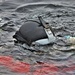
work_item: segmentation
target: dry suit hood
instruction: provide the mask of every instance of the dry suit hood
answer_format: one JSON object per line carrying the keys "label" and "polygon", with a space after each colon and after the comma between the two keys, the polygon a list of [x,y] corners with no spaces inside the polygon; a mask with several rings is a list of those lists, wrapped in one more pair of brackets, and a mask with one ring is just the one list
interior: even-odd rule
{"label": "dry suit hood", "polygon": [[13,37],[17,40],[17,42],[21,43],[25,43],[30,46],[30,45],[34,43],[34,44],[38,44],[37,43],[41,45],[44,45],[52,43],[55,41],[55,35],[51,27],[51,26],[48,25],[42,18],[43,17],[38,17],[38,18],[40,22],[35,21],[31,20],[26,21],[25,24],[23,24],[20,28],[15,34]]}

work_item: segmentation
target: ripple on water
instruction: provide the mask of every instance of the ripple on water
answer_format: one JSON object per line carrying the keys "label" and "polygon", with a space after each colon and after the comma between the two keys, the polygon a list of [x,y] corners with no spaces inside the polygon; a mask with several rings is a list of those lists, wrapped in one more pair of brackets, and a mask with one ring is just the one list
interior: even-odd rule
{"label": "ripple on water", "polygon": [[[48,21],[53,28],[54,28],[54,32],[55,32],[57,37],[62,37],[66,35],[70,35],[74,36],[75,34],[74,35],[75,29],[74,31],[75,25],[74,27],[75,15],[75,11],[74,6],[70,6],[70,4],[67,5],[59,3],[61,4],[59,5],[60,4],[43,3],[35,3],[25,4],[17,7],[17,9],[13,4],[7,3],[0,6],[5,9],[9,8],[10,12],[7,10],[6,12],[2,11],[4,12],[4,16],[2,12],[0,16],[1,17],[3,17],[3,24],[0,21],[0,35],[1,35],[0,39],[0,43],[1,55],[6,55],[10,56],[11,55],[13,57],[8,57],[4,56],[0,57],[0,58],[2,61],[2,62],[0,61],[0,63],[4,65],[13,71],[19,72],[20,71],[25,73],[25,72],[30,70],[28,67],[27,70],[23,70],[27,68],[23,66],[26,66],[26,63],[28,63],[29,63],[28,65],[29,67],[31,63],[33,65],[32,67],[35,71],[33,75],[37,74],[38,75],[42,75],[51,74],[50,72],[55,75],[55,74],[60,75],[60,74],[69,75],[69,74],[71,75],[73,74],[75,69],[75,66],[74,61],[75,63],[74,57],[75,51],[75,46],[72,45],[68,46],[66,42],[63,40],[62,42],[62,39],[58,39],[55,43],[56,44],[44,46],[38,46],[34,47],[37,51],[28,50],[23,48],[21,44],[21,46],[18,46],[14,45],[14,39],[12,37],[15,31],[19,29],[23,23],[25,23],[26,20],[29,19],[37,20],[38,15],[41,15],[44,19],[44,20]],[[12,8],[16,8],[13,12],[10,9]],[[23,61],[24,62],[22,63],[19,61]],[[7,21],[7,24],[4,22]],[[4,26],[2,29],[1,26]],[[51,65],[51,64],[55,64],[56,65]],[[6,18],[5,20],[4,18],[5,16]],[[37,65],[35,64],[40,63]],[[3,25],[5,24],[6,24],[5,26]],[[13,59],[14,57],[15,61]],[[13,62],[13,63],[11,62],[12,60]],[[37,69],[38,67],[39,67],[39,69]],[[8,60],[10,61],[5,61]],[[45,64],[48,63],[50,64]],[[39,66],[41,66],[41,69],[40,67]],[[2,74],[1,71],[0,73]],[[10,6],[11,4],[11,8]],[[43,68],[42,66],[43,64]],[[42,74],[41,72],[42,70]],[[10,44],[11,43],[13,44]],[[56,72],[57,71],[59,72]]]}

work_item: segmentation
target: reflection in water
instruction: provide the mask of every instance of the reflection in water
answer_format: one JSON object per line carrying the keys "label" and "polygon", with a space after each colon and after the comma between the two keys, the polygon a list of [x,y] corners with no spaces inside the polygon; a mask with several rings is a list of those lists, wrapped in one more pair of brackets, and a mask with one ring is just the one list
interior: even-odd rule
{"label": "reflection in water", "polygon": [[75,70],[75,65],[74,64],[72,65],[71,63],[66,65],[68,65],[68,67],[64,65],[61,64],[61,66],[58,64],[52,64],[48,63],[38,62],[37,64],[31,65],[27,63],[18,61],[15,61],[12,57],[6,56],[0,56],[0,65],[3,65],[8,68],[13,72],[20,73],[24,73],[29,75],[33,74],[34,75],[42,75],[49,74],[47,75],[51,74],[54,75],[59,74],[59,75],[62,73],[59,73],[59,71],[64,73],[65,72],[70,72]]}
{"label": "reflection in water", "polygon": [[[59,1],[51,3],[52,2],[48,3],[42,2],[43,3],[24,4],[19,6],[17,3],[21,1],[25,1],[25,0],[13,0],[13,2],[14,3],[6,2],[5,3],[0,5],[0,15],[1,19],[0,24],[0,43],[0,64],[5,65],[3,66],[9,67],[7,68],[13,70],[12,71],[5,69],[5,71],[3,68],[3,72],[0,72],[0,74],[4,74],[4,72],[8,73],[8,75],[12,74],[16,75],[19,73],[13,74],[16,72],[11,72],[13,71],[20,72],[20,71],[25,73],[26,63],[33,69],[30,69],[28,71],[30,70],[30,73],[34,73],[33,75],[43,75],[47,74],[52,75],[50,74],[57,75],[55,74],[59,75],[63,74],[64,75],[70,75],[74,74],[75,66],[75,45],[68,45],[68,44],[64,38],[63,40],[63,36],[68,35],[75,36],[75,7],[74,2],[70,3],[72,2]],[[15,33],[21,26],[23,24],[24,24],[27,19],[30,19],[37,20],[37,18],[40,14],[43,18],[45,20],[50,23],[50,24],[53,28],[56,35],[58,37],[55,43],[56,44],[44,46],[37,46],[33,47],[38,51],[33,50],[35,51],[24,49],[24,45],[20,45],[18,46],[14,44],[14,39],[12,37]],[[2,67],[0,67],[1,71],[2,69]],[[32,2],[34,0],[30,1]],[[22,73],[21,75],[23,75]],[[28,1],[26,0],[28,2],[29,0]],[[15,4],[14,2],[15,1]],[[10,56],[12,57],[9,57]],[[28,75],[29,73],[27,74]]]}

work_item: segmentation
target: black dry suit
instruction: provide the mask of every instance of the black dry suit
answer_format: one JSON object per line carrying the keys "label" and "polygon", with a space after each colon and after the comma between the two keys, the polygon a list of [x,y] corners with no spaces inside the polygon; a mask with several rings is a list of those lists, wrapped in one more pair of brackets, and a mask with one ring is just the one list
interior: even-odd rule
{"label": "black dry suit", "polygon": [[[34,21],[31,20],[30,22],[30,20],[25,22],[25,24],[21,26],[19,30],[17,31],[13,37],[18,41],[16,42],[25,43],[30,46],[32,43],[33,42],[34,42],[41,39],[48,39],[48,36],[46,32],[49,30],[51,31],[49,32],[52,32],[53,37],[54,35],[53,31],[51,27],[52,26],[47,25],[49,24],[45,22],[42,18],[43,17],[38,17],[40,22]],[[47,28],[47,31],[46,30]]]}

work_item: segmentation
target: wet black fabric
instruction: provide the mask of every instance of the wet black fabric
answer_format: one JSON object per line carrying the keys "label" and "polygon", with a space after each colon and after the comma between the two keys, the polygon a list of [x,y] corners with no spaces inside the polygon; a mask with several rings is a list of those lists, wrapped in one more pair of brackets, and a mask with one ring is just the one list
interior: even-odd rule
{"label": "wet black fabric", "polygon": [[42,25],[40,25],[40,23],[33,21],[27,21],[25,24],[20,27],[19,31],[18,31],[15,33],[14,38],[18,39],[16,40],[22,42],[23,43],[27,43],[25,44],[31,45],[31,43],[37,40],[47,38],[46,32],[45,31]]}

